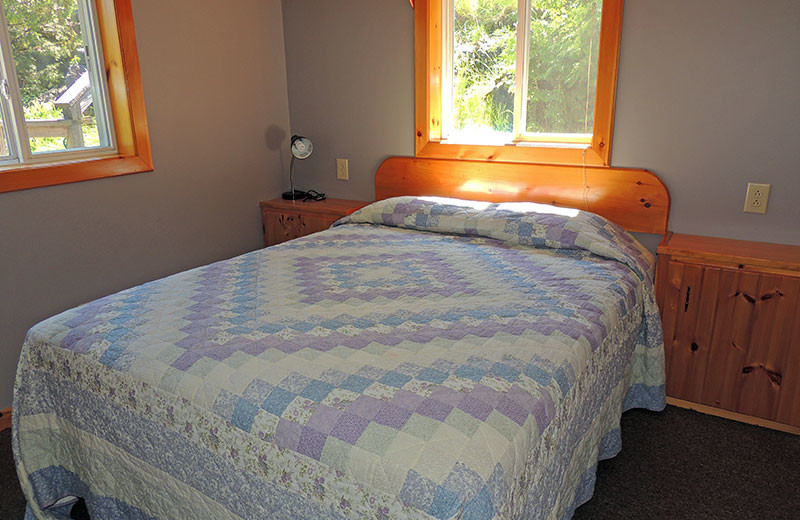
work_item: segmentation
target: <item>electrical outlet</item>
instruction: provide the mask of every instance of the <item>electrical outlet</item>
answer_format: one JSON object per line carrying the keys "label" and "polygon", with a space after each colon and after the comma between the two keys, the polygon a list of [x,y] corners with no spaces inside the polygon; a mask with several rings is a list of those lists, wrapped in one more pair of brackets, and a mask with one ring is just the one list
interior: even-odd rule
{"label": "electrical outlet", "polygon": [[337,179],[342,180],[349,180],[349,175],[348,160],[344,159],[336,158],[337,166]]}
{"label": "electrical outlet", "polygon": [[771,184],[766,184],[748,183],[744,212],[757,213],[764,214],[766,211]]}

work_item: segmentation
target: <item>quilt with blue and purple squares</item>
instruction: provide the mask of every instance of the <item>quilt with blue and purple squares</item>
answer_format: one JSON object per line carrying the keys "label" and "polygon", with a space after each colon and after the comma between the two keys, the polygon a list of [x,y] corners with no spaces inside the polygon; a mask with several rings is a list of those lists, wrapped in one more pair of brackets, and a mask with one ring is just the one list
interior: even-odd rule
{"label": "quilt with blue and purple squares", "polygon": [[664,356],[661,328],[652,288],[653,256],[622,228],[592,213],[524,203],[494,204],[443,199],[402,197],[377,202],[343,219],[329,230],[138,286],[61,313],[31,328],[22,349],[15,387],[12,444],[30,518],[65,518],[77,497],[84,498],[92,518],[340,519],[569,519],[576,507],[591,497],[597,460],[615,455],[620,448],[619,422],[622,411],[636,406],[657,410],[664,407]]}

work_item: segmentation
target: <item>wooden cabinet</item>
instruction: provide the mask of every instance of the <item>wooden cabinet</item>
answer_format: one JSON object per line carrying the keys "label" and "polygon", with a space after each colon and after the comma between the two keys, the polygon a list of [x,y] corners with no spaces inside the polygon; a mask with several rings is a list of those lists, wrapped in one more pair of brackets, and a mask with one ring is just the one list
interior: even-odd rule
{"label": "wooden cabinet", "polygon": [[365,201],[338,199],[326,199],[322,201],[294,201],[279,199],[260,202],[264,240],[265,247],[327,229],[337,220],[369,204]]}
{"label": "wooden cabinet", "polygon": [[800,433],[800,246],[780,245],[669,233],[659,246],[656,282],[656,296],[661,309],[665,339],[668,402],[706,412],[789,431]]}

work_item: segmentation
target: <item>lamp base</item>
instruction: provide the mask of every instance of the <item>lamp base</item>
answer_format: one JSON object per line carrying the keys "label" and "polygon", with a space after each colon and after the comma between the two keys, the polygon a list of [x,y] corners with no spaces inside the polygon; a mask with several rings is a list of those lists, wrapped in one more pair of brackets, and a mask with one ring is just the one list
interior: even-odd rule
{"label": "lamp base", "polygon": [[282,194],[282,198],[285,200],[301,200],[306,198],[307,194],[306,192],[298,190],[291,191],[287,191]]}

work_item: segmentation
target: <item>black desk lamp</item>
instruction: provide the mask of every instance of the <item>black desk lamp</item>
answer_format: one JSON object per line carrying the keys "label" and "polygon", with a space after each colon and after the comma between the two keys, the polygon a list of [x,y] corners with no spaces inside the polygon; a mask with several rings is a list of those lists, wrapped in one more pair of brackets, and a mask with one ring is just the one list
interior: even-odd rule
{"label": "black desk lamp", "polygon": [[303,160],[307,158],[312,154],[313,148],[312,142],[307,138],[302,136],[294,135],[291,139],[291,150],[292,156],[290,164],[290,191],[282,193],[282,198],[286,200],[301,200],[308,196],[306,192],[294,189],[293,168],[295,159]]}

